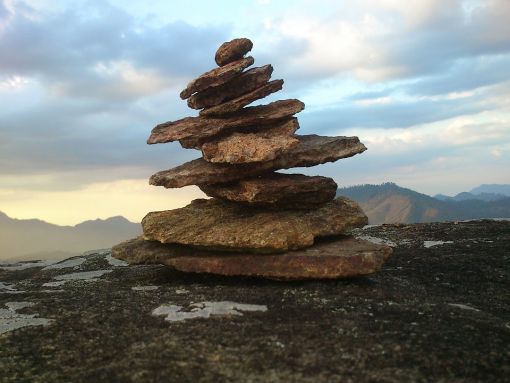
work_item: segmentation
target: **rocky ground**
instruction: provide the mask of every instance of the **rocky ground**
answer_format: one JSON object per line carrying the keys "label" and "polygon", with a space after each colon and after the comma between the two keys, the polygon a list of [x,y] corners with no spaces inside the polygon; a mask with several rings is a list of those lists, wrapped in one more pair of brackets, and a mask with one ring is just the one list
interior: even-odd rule
{"label": "rocky ground", "polygon": [[204,275],[189,275],[169,270],[162,266],[127,266],[110,256],[110,251],[96,251],[55,264],[39,262],[0,266],[0,382],[350,382],[395,382],[399,381],[474,382],[508,381],[510,371],[510,222],[478,221],[474,222],[376,226],[360,230],[357,235],[394,246],[394,254],[378,274],[358,279],[290,283],[249,279],[230,279]]}

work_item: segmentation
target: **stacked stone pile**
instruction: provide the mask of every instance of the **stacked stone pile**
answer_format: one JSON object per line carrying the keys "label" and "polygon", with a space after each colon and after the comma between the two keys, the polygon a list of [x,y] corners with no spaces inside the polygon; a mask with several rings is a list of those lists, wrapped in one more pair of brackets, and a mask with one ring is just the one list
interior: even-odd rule
{"label": "stacked stone pile", "polygon": [[182,271],[207,272],[228,275],[244,275],[283,279],[330,278],[367,274],[377,271],[392,251],[387,247],[348,237],[349,230],[367,225],[367,217],[355,202],[344,198],[335,198],[337,185],[331,178],[279,173],[275,170],[312,166],[353,156],[367,150],[357,137],[331,137],[295,134],[300,125],[295,115],[304,109],[304,103],[294,98],[257,106],[246,106],[282,89],[283,80],[270,80],[273,69],[271,65],[247,69],[255,62],[251,56],[244,57],[252,48],[252,42],[244,37],[222,44],[216,53],[215,59],[218,66],[190,82],[180,95],[191,108],[200,110],[199,115],[157,125],[148,139],[149,144],[177,141],[185,148],[200,149],[203,157],[157,173],[150,178],[150,184],[172,188],[196,185],[211,199],[197,199],[185,208],[148,213],[142,222],[144,236],[113,247],[114,256],[135,263],[163,263]]}

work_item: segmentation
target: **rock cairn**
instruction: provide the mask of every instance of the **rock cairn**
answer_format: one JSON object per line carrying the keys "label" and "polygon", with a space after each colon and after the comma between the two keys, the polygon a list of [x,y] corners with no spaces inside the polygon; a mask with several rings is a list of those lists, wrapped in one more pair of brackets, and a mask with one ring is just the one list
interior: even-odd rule
{"label": "rock cairn", "polygon": [[295,134],[299,126],[296,114],[304,109],[304,104],[296,99],[282,100],[256,106],[246,106],[282,89],[283,80],[270,80],[273,68],[270,64],[246,70],[255,63],[252,56],[245,57],[253,45],[249,39],[241,38],[222,44],[214,56],[218,66],[190,82],[180,95],[191,108],[200,110],[199,115],[156,125],[147,142],[153,144],[177,141],[184,147],[201,150],[202,157],[168,170],[156,173],[150,179],[150,184],[170,188],[196,185],[211,199],[197,199],[184,208],[148,213],[142,221],[143,236],[120,244],[113,248],[114,256],[132,263],[162,263],[182,271],[263,277],[279,279],[335,278],[373,273],[378,270],[391,252],[390,248],[357,239],[347,235],[353,229],[367,225],[367,217],[355,202],[341,197],[335,198],[337,186],[333,179],[319,176],[277,173],[275,170],[313,166],[353,156],[367,150],[357,137],[330,137]]}

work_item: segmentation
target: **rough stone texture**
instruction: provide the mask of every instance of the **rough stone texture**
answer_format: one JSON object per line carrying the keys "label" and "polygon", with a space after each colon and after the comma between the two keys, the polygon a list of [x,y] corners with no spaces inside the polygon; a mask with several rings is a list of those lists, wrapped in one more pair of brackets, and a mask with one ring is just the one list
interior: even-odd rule
{"label": "rough stone texture", "polygon": [[220,67],[225,65],[233,61],[237,60],[241,58],[252,49],[253,45],[252,41],[246,38],[237,38],[227,42],[223,43],[218,49],[215,55],[215,61]]}
{"label": "rough stone texture", "polygon": [[294,132],[300,127],[296,117],[276,123],[275,125],[255,133],[237,133],[208,142],[204,143],[201,148],[203,157],[206,161],[217,163],[229,163],[233,164],[255,162],[260,162],[272,160],[284,152],[298,145],[300,141],[294,136]]}
{"label": "rough stone texture", "polygon": [[303,248],[313,245],[315,237],[328,236],[342,234],[368,223],[366,216],[354,201],[341,197],[316,209],[308,210],[269,210],[240,205],[215,199],[198,199],[193,201],[186,207],[172,210],[148,213],[142,221],[144,239],[158,241],[162,243],[175,243],[211,249],[234,251],[250,251],[264,253],[281,252]]}
{"label": "rough stone texture", "polygon": [[280,280],[331,279],[367,275],[377,272],[390,255],[392,251],[391,247],[349,237],[323,240],[309,248],[280,254],[229,254],[218,252],[197,251],[191,248],[177,245],[163,244],[156,241],[146,241],[140,237],[120,244],[111,249],[113,256],[133,264],[148,264],[153,263],[166,265],[180,271],[198,273],[209,273],[228,276],[249,276]]}
{"label": "rough stone texture", "polygon": [[274,80],[250,92],[221,104],[201,110],[199,114],[202,116],[220,116],[240,110],[245,106],[255,101],[263,98],[282,89],[284,81],[280,79],[281,80]]}
{"label": "rough stone texture", "polygon": [[298,167],[308,167],[353,156],[366,150],[366,148],[357,137],[325,137],[314,135],[296,136],[300,141],[298,145],[271,161],[249,164],[239,164],[238,165],[211,163],[201,158],[188,162],[169,170],[161,171],[151,176],[149,184],[170,188],[174,188],[192,185],[223,183],[249,178],[274,170]]}
{"label": "rough stone texture", "polygon": [[189,98],[192,94],[206,89],[210,87],[218,86],[225,83],[254,63],[254,58],[250,56],[230,63],[226,65],[209,71],[201,75],[197,78],[191,81],[187,86],[180,94],[181,99]]}
{"label": "rough stone texture", "polygon": [[[129,383],[176,382],[294,382],[317,383],[356,382],[507,382],[510,371],[509,289],[510,277],[508,244],[510,240],[510,222],[477,221],[471,222],[381,226],[360,230],[359,235],[395,242],[394,252],[378,273],[365,277],[325,281],[288,282],[182,273],[160,265],[112,266],[107,260],[109,252],[88,254],[78,268],[43,270],[43,266],[14,270],[0,269],[0,280],[18,290],[16,294],[0,290],[0,309],[8,302],[32,302],[33,306],[17,310],[20,315],[35,315],[52,320],[48,326],[26,327],[0,335],[0,367],[2,383],[124,382]],[[159,306],[176,305],[189,312],[203,301],[214,303],[226,301],[267,307],[267,311],[244,312],[240,315],[220,315],[175,322],[152,314]],[[73,272],[94,271],[112,269],[94,282],[75,280],[57,288],[42,287],[56,276]],[[423,246],[424,241],[453,241],[428,248]]]}
{"label": "rough stone texture", "polygon": [[200,148],[201,144],[212,139],[213,137],[238,131],[251,130],[256,126],[260,127],[264,125],[273,124],[278,121],[289,117],[299,112],[304,109],[304,105],[300,100],[291,99],[273,102],[269,104],[244,108],[240,112],[233,113],[226,118],[187,117],[176,121],[163,123],[156,126],[152,131],[147,143],[152,144],[170,142],[179,140],[182,146],[186,148]]}
{"label": "rough stone texture", "polygon": [[187,103],[190,108],[196,109],[200,109],[217,105],[229,100],[250,92],[260,87],[269,81],[274,68],[270,65],[266,65],[262,67],[253,68],[233,78],[229,81],[221,85],[215,87],[209,88],[195,94],[188,98]]}
{"label": "rough stone texture", "polygon": [[209,196],[226,200],[254,205],[282,208],[286,208],[309,209],[333,200],[336,194],[337,186],[333,179],[319,176],[307,176],[299,174],[289,174],[274,173],[251,179],[243,180],[234,183],[207,185],[200,185],[200,189]]}

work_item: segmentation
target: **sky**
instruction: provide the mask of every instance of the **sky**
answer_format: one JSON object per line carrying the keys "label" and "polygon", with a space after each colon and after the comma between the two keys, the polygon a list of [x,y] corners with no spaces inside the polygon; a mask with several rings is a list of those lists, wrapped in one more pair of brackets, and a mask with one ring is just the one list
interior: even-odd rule
{"label": "sky", "polygon": [[167,189],[147,185],[151,174],[201,156],[198,151],[181,148],[178,143],[146,145],[150,130],[159,123],[196,115],[178,95],[190,80],[215,67],[214,54],[220,44],[235,37],[248,37],[255,43],[252,52],[257,67],[270,63],[274,66],[273,79],[284,78],[284,90],[257,103],[297,97],[307,105],[299,115],[300,134],[355,135],[369,148],[364,154],[337,162],[295,171],[333,177],[340,187],[366,183],[375,184],[389,181],[428,194],[455,194],[485,183],[510,183],[510,0],[320,0],[144,1],[0,0],[0,210],[14,218],[37,218],[67,226],[84,220],[122,215],[137,223],[148,211],[178,208],[203,195],[194,185],[180,189]]}

